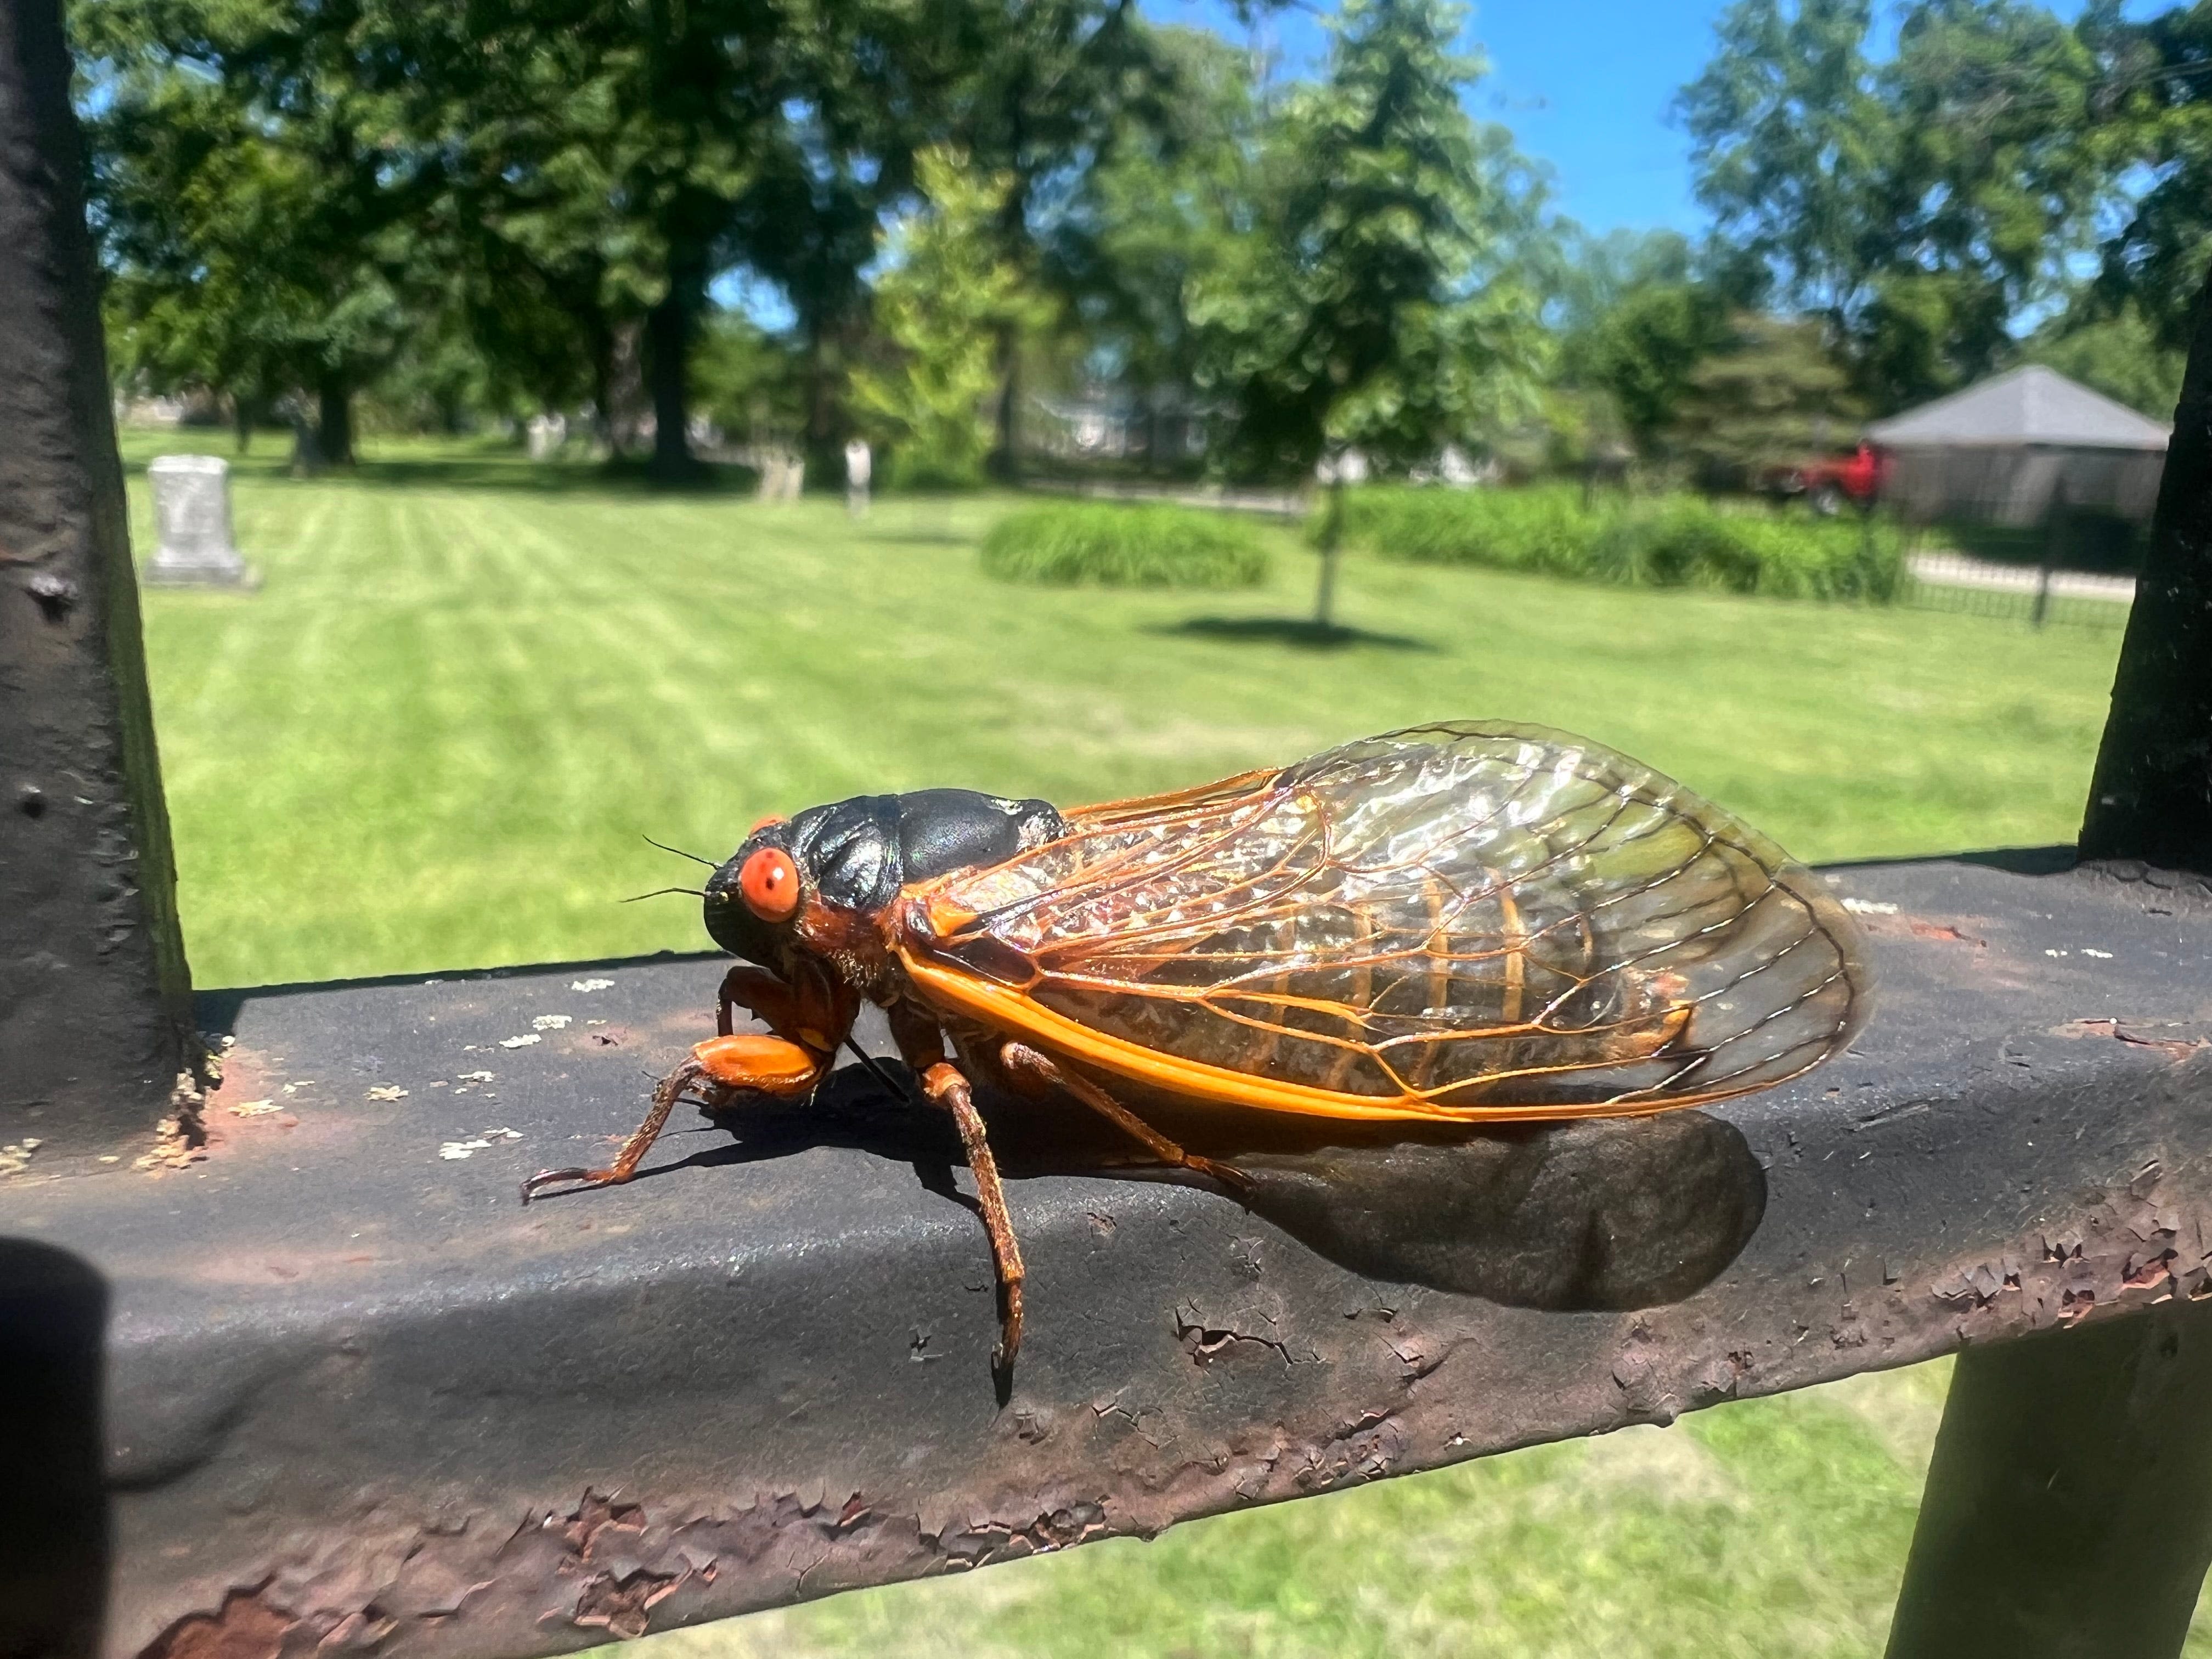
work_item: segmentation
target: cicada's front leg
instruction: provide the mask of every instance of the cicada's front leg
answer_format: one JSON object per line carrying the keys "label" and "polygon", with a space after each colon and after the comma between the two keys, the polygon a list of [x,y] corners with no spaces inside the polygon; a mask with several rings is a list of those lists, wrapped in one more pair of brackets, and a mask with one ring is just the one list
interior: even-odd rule
{"label": "cicada's front leg", "polygon": [[[544,1170],[522,1183],[526,1204],[543,1187],[564,1181],[594,1187],[626,1182],[663,1129],[678,1099],[696,1088],[717,1105],[726,1097],[753,1092],[787,1099],[804,1097],[822,1080],[852,1015],[826,987],[792,987],[758,969],[738,967],[726,975],[717,1001],[718,1036],[699,1045],[657,1085],[650,1111],[608,1167]],[[770,1024],[776,1035],[732,1034],[730,1012],[732,1005],[750,1008]]]}

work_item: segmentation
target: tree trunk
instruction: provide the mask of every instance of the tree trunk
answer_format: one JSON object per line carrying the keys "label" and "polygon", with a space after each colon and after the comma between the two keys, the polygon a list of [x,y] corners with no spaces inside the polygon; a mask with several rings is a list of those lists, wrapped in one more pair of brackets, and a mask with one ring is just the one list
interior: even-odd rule
{"label": "tree trunk", "polygon": [[351,467],[355,463],[351,403],[353,389],[349,378],[340,371],[326,371],[318,385],[319,412],[316,437],[322,464],[328,466]]}
{"label": "tree trunk", "polygon": [[696,476],[698,464],[690,450],[688,436],[688,350],[691,330],[691,305],[684,283],[672,283],[669,293],[649,312],[647,322],[647,375],[656,425],[650,470],[653,477],[666,482],[684,482]]}
{"label": "tree trunk", "polygon": [[1019,342],[1011,325],[1001,331],[1000,349],[1002,374],[1001,390],[997,409],[994,448],[987,460],[987,470],[993,477],[1008,484],[1018,481],[1021,471],[1018,447],[1018,421],[1020,391]]}
{"label": "tree trunk", "polygon": [[1340,476],[1333,475],[1328,484],[1328,501],[1320,538],[1321,566],[1314,621],[1316,632],[1324,635],[1334,632],[1333,614],[1344,514],[1345,486]]}
{"label": "tree trunk", "polygon": [[629,454],[641,438],[646,403],[646,385],[641,343],[646,326],[638,319],[618,323],[611,332],[607,364],[607,411],[609,456],[616,459]]}
{"label": "tree trunk", "polygon": [[249,453],[253,425],[252,404],[244,393],[234,392],[232,396],[235,453],[243,457]]}
{"label": "tree trunk", "polygon": [[611,403],[614,383],[614,334],[611,326],[596,326],[588,331],[591,360],[593,438],[608,458],[617,453]]}

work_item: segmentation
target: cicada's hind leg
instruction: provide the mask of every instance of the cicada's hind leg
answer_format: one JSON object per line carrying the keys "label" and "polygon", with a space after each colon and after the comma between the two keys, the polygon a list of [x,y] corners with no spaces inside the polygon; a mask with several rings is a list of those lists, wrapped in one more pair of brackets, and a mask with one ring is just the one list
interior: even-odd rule
{"label": "cicada's hind leg", "polygon": [[818,1083],[826,1068],[827,1058],[800,1044],[775,1036],[742,1034],[720,1036],[701,1044],[657,1085],[650,1111],[608,1167],[547,1170],[524,1182],[521,1194],[526,1204],[542,1187],[558,1182],[574,1182],[586,1188],[627,1182],[663,1128],[674,1105],[687,1091],[696,1089],[713,1093],[758,1092],[787,1098],[805,1095]]}
{"label": "cicada's hind leg", "polygon": [[1067,1072],[1044,1054],[1019,1042],[1007,1042],[1000,1048],[1000,1059],[1010,1081],[1032,1095],[1056,1088],[1093,1109],[1146,1147],[1164,1165],[1189,1169],[1218,1182],[1241,1200],[1250,1189],[1244,1173],[1228,1164],[1189,1152],[1126,1108],[1090,1079]]}
{"label": "cicada's hind leg", "polygon": [[1003,1376],[1010,1369],[1020,1345],[1023,1326],[1023,1289],[1025,1270],[1006,1203],[1001,1180],[967,1079],[952,1063],[940,1060],[922,1069],[921,1085],[927,1098],[950,1114],[957,1127],[976,1188],[977,1198],[991,1245],[1000,1295],[1000,1335],[993,1357],[993,1370]]}

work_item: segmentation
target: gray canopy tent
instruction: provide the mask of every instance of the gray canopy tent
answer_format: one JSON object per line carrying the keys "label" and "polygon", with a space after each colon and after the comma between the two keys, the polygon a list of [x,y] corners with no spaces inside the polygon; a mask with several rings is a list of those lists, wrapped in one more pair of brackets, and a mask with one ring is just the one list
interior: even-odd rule
{"label": "gray canopy tent", "polygon": [[1884,496],[1907,520],[1969,520],[2020,528],[2043,522],[2059,502],[2071,509],[2101,509],[2136,525],[2148,524],[2154,506],[2171,429],[2045,367],[2028,365],[1869,427],[1866,437],[1889,458]]}

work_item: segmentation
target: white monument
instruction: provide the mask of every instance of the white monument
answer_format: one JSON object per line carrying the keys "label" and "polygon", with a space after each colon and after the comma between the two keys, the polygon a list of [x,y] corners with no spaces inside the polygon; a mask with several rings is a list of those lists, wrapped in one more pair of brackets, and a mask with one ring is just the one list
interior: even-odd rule
{"label": "white monument", "polygon": [[526,425],[528,459],[533,462],[549,462],[558,455],[568,438],[567,423],[564,415],[541,413],[532,416]]}
{"label": "white monument", "polygon": [[234,544],[228,484],[228,463],[219,457],[182,454],[159,456],[149,463],[148,474],[153,494],[158,541],[155,554],[144,570],[144,580],[150,584],[258,586],[258,576],[245,562]]}
{"label": "white monument", "polygon": [[803,456],[795,450],[781,444],[760,446],[757,451],[757,464],[759,469],[756,498],[763,501],[794,501],[799,499],[804,485],[805,462]]}
{"label": "white monument", "polygon": [[844,447],[848,514],[855,518],[866,516],[869,507],[872,475],[872,453],[870,447],[865,440],[854,436]]}

